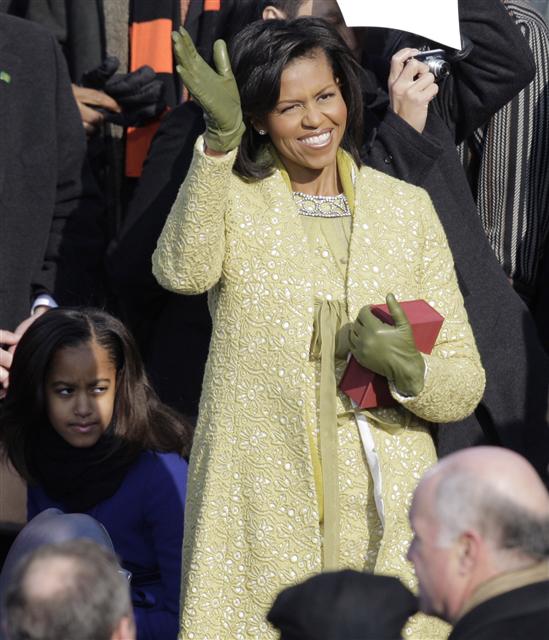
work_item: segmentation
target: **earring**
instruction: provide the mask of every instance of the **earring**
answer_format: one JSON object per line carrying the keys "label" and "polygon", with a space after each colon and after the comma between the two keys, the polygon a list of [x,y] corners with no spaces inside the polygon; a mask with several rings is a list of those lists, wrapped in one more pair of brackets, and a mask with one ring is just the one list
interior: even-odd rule
{"label": "earring", "polygon": [[266,135],[267,132],[265,130],[261,129],[260,129],[257,131],[259,135],[263,136]]}

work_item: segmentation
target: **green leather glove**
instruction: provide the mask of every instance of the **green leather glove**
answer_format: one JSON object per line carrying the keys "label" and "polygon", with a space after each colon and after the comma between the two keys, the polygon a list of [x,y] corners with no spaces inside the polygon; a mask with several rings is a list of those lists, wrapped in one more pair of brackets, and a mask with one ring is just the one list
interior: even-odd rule
{"label": "green leather glove", "polygon": [[207,129],[204,136],[207,147],[212,150],[220,152],[227,152],[237,147],[245,130],[242,115],[239,92],[232,72],[226,45],[223,40],[217,40],[214,44],[213,58],[216,70],[212,69],[198,53],[188,32],[182,27],[178,31],[172,33],[177,64],[176,68],[184,84],[192,96],[203,107]]}
{"label": "green leather glove", "polygon": [[395,323],[394,326],[384,323],[373,315],[369,306],[365,306],[361,309],[350,333],[351,352],[358,362],[362,365],[392,381],[399,392],[404,395],[415,396],[422,391],[424,384],[425,364],[422,356],[416,348],[410,324],[405,314],[392,293],[389,293],[386,298],[387,305]]}
{"label": "green leather glove", "polygon": [[345,324],[337,331],[336,335],[335,350],[335,354],[336,358],[346,359],[351,349],[350,338],[350,334],[354,324],[349,322]]}

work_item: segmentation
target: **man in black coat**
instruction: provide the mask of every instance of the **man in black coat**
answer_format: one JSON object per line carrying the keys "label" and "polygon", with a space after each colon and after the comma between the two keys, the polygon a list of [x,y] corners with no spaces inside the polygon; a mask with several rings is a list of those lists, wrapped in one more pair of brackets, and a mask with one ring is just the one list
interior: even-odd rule
{"label": "man in black coat", "polygon": [[[365,164],[428,190],[445,230],[454,257],[459,283],[487,376],[486,391],[476,414],[459,423],[439,426],[437,436],[440,455],[474,444],[490,442],[523,452],[546,478],[549,459],[549,428],[546,415],[549,384],[549,360],[541,347],[530,313],[508,283],[488,243],[456,151],[456,144],[477,128],[530,81],[535,70],[527,43],[499,0],[460,0],[460,24],[474,46],[468,57],[454,66],[452,76],[441,84],[436,98],[423,106],[424,114],[420,123],[406,111],[406,101],[387,96],[372,72],[365,72],[366,124]],[[196,107],[181,105],[162,124],[146,164],[142,179],[117,243],[111,249],[111,273],[123,298],[143,309],[144,293],[150,294],[147,314],[138,314],[141,326],[146,326],[147,344],[154,355],[156,368],[167,379],[186,369],[189,378],[194,367],[199,377],[204,365],[187,360],[188,345],[198,343],[178,333],[175,306],[186,307],[191,299],[161,291],[150,276],[150,259],[157,239],[190,161],[197,128],[202,128]],[[337,23],[339,12],[333,0],[293,3],[294,10],[314,13]],[[169,327],[174,333],[156,332],[156,315],[161,306],[173,310]],[[392,70],[403,82],[404,59],[394,63]],[[202,318],[205,310],[204,297],[192,300]],[[151,344],[172,345],[165,357]],[[272,17],[282,17],[281,7],[288,4],[278,0]],[[204,354],[207,343],[202,332],[195,331]],[[194,310],[180,312],[181,321],[187,322]]]}
{"label": "man in black coat", "polygon": [[415,491],[410,512],[410,520],[414,536],[408,554],[418,577],[421,609],[426,613],[439,616],[455,626],[448,640],[546,640],[549,630],[549,495],[532,466],[518,454],[501,448],[477,447],[454,453],[442,460],[424,475]]}
{"label": "man in black coat", "polygon": [[73,96],[63,56],[53,37],[44,29],[29,22],[0,13],[0,185],[0,328],[11,335],[32,312],[56,304],[93,302],[101,270],[104,235],[101,227],[102,204],[85,162],[85,137]]}
{"label": "man in black coat", "polygon": [[[102,204],[85,163],[85,136],[73,96],[63,56],[53,37],[44,29],[29,22],[0,13],[0,388],[7,383],[12,356],[11,350],[30,323],[50,306],[95,302],[99,291],[104,250],[104,235],[102,227]],[[0,503],[0,522],[19,521],[24,514],[24,501],[20,487],[2,466],[0,473],[2,496]]]}
{"label": "man in black coat", "polygon": [[535,324],[526,306],[512,289],[487,240],[455,148],[533,78],[534,69],[532,55],[526,40],[512,22],[501,0],[459,0],[461,32],[471,40],[473,47],[468,57],[453,66],[452,75],[440,84],[438,95],[431,103],[421,132],[406,121],[406,115],[396,115],[400,105],[394,95],[390,95],[390,106],[379,105],[378,85],[372,75],[366,76],[369,89],[365,94],[377,102],[376,108],[369,110],[371,138],[363,156],[366,164],[391,175],[425,188],[431,197],[446,233],[453,256],[459,284],[486,374],[486,386],[483,398],[474,415],[459,423],[439,426],[437,448],[440,456],[463,447],[481,443],[499,444],[522,453],[530,460],[547,482],[549,455],[549,426],[547,420],[547,405],[549,386],[549,360],[539,339]]}

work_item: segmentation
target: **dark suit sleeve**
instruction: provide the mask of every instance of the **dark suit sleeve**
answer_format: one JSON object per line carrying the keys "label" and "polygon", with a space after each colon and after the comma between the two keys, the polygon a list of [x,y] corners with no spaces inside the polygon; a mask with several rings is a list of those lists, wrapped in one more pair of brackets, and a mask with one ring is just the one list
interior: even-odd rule
{"label": "dark suit sleeve", "polygon": [[86,139],[76,103],[74,99],[65,61],[55,39],[50,36],[55,72],[55,114],[52,124],[56,130],[57,160],[57,179],[54,211],[43,266],[33,281],[33,295],[48,290],[60,304],[96,304],[100,302],[103,278],[103,263],[106,246],[103,204],[86,159]]}
{"label": "dark suit sleeve", "polygon": [[535,72],[535,63],[528,43],[500,0],[459,0],[460,24],[462,35],[470,39],[473,45],[471,52],[463,61],[454,64],[451,76],[441,84],[441,89],[433,105],[454,133],[456,144],[466,138],[511,99],[533,79]]}
{"label": "dark suit sleeve", "polygon": [[390,175],[414,184],[419,184],[424,177],[441,156],[443,148],[439,141],[426,130],[420,133],[399,116],[389,107],[377,128],[371,144],[367,146],[363,158],[368,165]]}
{"label": "dark suit sleeve", "polygon": [[162,291],[152,274],[151,259],[158,239],[176,196],[189,168],[196,139],[204,129],[202,110],[194,102],[187,102],[173,109],[163,120],[153,141],[137,188],[128,207],[128,213],[118,237],[109,247],[107,263],[110,277],[118,294],[127,298],[138,297],[141,301],[144,295],[154,295]]}

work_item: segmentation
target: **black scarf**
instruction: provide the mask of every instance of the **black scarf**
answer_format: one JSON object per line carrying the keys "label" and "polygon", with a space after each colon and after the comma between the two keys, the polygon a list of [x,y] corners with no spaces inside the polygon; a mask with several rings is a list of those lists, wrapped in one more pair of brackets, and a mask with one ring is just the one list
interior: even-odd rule
{"label": "black scarf", "polygon": [[28,457],[31,474],[43,488],[50,498],[62,504],[68,512],[86,512],[100,502],[112,496],[120,486],[129,468],[135,461],[140,452],[138,448],[126,444],[116,437],[112,426],[101,436],[95,445],[85,448],[72,447],[48,424],[37,429],[37,434],[32,440]]}

